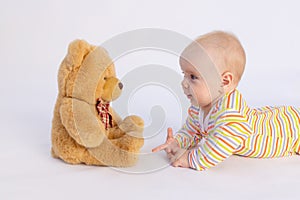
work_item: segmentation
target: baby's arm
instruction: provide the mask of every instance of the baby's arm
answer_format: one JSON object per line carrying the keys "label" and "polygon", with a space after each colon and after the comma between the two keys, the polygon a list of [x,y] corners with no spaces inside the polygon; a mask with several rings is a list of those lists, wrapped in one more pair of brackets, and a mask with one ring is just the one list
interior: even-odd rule
{"label": "baby's arm", "polygon": [[198,114],[199,110],[196,107],[192,106],[191,106],[188,111],[188,116],[185,123],[182,128],[178,131],[175,137],[175,138],[180,146],[182,148],[187,149],[194,146],[201,140],[200,131],[199,127],[195,124],[195,121],[198,120]]}
{"label": "baby's arm", "polygon": [[173,165],[173,166],[188,167],[189,167],[188,162],[188,156],[189,148],[190,148],[196,145],[200,140],[201,139],[200,132],[199,128],[195,125],[195,121],[198,120],[198,115],[199,109],[193,106],[191,106],[188,111],[188,118],[187,116],[186,122],[183,126],[177,133],[176,137],[173,137],[172,129],[168,127],[168,134],[167,139],[165,143],[153,149],[152,152],[156,152],[158,151],[165,150],[167,154]]}
{"label": "baby's arm", "polygon": [[215,125],[215,128],[209,133],[208,137],[203,139],[198,145],[198,147],[191,150],[188,156],[188,159],[190,167],[201,171],[209,168],[214,166],[223,161],[235,152],[235,151],[249,136],[252,131],[250,126],[247,121],[245,117],[236,112],[227,111],[223,116],[221,116]]}

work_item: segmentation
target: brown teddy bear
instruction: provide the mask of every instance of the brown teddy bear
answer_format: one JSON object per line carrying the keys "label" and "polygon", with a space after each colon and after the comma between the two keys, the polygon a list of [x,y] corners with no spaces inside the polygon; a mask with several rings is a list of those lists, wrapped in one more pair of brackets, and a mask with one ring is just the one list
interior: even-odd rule
{"label": "brown teddy bear", "polygon": [[142,135],[144,124],[142,119],[137,116],[128,116],[123,121],[114,110],[108,104],[120,96],[123,85],[116,77],[114,65],[111,59],[103,48],[91,45],[82,40],[76,40],[69,45],[68,52],[60,67],[58,75],[58,83],[59,91],[54,111],[54,115],[52,123],[52,153],[53,157],[61,159],[68,163],[75,164],[100,165],[120,167],[125,167],[134,165],[138,158],[138,154],[144,142]]}

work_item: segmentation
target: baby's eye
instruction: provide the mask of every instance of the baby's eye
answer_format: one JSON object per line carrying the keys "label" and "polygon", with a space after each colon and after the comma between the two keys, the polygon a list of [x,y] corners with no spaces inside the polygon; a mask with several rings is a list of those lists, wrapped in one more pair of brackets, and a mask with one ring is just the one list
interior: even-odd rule
{"label": "baby's eye", "polygon": [[193,80],[195,80],[199,78],[194,75],[192,74],[191,73],[190,78]]}

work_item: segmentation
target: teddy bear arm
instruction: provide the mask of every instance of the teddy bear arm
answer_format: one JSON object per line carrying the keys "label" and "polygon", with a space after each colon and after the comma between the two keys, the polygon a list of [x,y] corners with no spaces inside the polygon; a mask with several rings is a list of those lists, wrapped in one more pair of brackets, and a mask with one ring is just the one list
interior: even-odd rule
{"label": "teddy bear arm", "polygon": [[63,98],[63,102],[60,107],[60,114],[62,122],[68,133],[77,143],[85,147],[95,147],[100,145],[105,135],[104,136],[105,131],[103,127],[95,115],[92,111],[92,106],[85,102],[76,99],[70,98]]}
{"label": "teddy bear arm", "polygon": [[120,123],[121,125],[122,119],[117,112],[116,113],[114,109],[110,107],[109,109],[109,113],[110,112],[112,116],[113,122],[114,123],[113,126],[119,126]]}

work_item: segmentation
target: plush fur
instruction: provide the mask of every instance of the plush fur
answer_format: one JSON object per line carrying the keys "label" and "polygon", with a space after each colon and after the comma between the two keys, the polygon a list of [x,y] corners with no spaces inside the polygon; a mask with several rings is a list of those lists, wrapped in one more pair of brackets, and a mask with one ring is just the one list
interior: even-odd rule
{"label": "plush fur", "polygon": [[110,113],[113,119],[113,127],[106,129],[99,116],[96,107],[98,97],[107,102],[113,101],[121,95],[122,85],[116,76],[114,65],[107,53],[103,48],[91,45],[82,40],[76,40],[69,45],[68,52],[61,65],[58,74],[58,84],[59,90],[53,116],[52,127],[52,153],[53,157],[61,159],[70,164],[80,164],[125,167],[134,165],[138,158],[138,153],[144,142],[142,135],[144,124],[142,119],[137,116],[128,116],[123,121],[114,110],[110,106]]}

